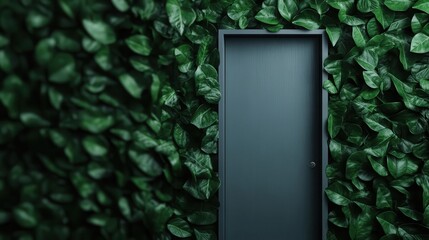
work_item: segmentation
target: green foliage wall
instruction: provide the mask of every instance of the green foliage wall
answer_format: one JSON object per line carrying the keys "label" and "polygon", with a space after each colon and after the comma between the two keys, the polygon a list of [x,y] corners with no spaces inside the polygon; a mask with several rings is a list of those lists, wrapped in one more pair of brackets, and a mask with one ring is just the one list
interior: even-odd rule
{"label": "green foliage wall", "polygon": [[220,98],[217,79],[218,54],[217,45],[217,28],[263,28],[273,32],[285,28],[326,29],[330,42],[330,54],[324,65],[331,78],[323,84],[330,96],[328,125],[329,135],[330,163],[327,170],[330,186],[325,190],[330,202],[328,239],[352,240],[385,239],[428,239],[429,219],[429,144],[428,140],[429,92],[429,0],[309,0],[305,1],[277,0],[256,1],[252,0],[91,0],[0,0],[0,239],[164,239],[187,238],[202,240],[216,239],[217,203],[216,192],[220,184],[216,173],[217,159],[217,103]]}

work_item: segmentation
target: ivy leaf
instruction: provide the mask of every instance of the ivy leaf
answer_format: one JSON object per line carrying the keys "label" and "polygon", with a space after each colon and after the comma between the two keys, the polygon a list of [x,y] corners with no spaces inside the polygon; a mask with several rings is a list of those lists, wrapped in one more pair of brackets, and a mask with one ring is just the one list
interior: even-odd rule
{"label": "ivy leaf", "polygon": [[213,154],[217,153],[217,141],[219,137],[218,125],[214,125],[209,127],[206,130],[205,135],[202,140],[201,145],[201,150],[209,154]]}
{"label": "ivy leaf", "polygon": [[129,8],[130,7],[127,1],[128,0],[112,0],[113,5],[120,11],[123,12],[127,11]]}
{"label": "ivy leaf", "polygon": [[210,230],[202,230],[194,229],[194,233],[195,233],[196,240],[214,240],[218,239],[215,232]]}
{"label": "ivy leaf", "polygon": [[221,94],[219,89],[218,76],[216,69],[212,66],[208,64],[204,64],[199,66],[195,72],[195,84],[196,82],[197,95],[201,95],[210,103],[216,103],[220,100]]}
{"label": "ivy leaf", "polygon": [[176,124],[173,131],[173,136],[176,143],[179,147],[184,148],[188,145],[190,141],[190,137],[189,133],[184,130],[179,124]]}
{"label": "ivy leaf", "polygon": [[192,51],[192,47],[188,44],[184,44],[180,46],[176,48],[175,48],[174,52],[176,59],[177,63],[179,64],[178,67],[180,72],[185,73],[189,72],[192,68],[194,64],[193,60]]}
{"label": "ivy leaf", "polygon": [[337,27],[326,27],[326,31],[331,42],[334,47],[337,43],[341,35],[341,28]]}
{"label": "ivy leaf", "polygon": [[248,15],[252,10],[254,6],[254,5],[253,1],[249,0],[236,0],[238,1],[233,1],[233,3],[229,6],[227,10],[227,14],[232,20],[236,20],[236,21]]}
{"label": "ivy leaf", "polygon": [[96,20],[84,19],[83,21],[83,25],[88,34],[94,39],[103,44],[111,44],[115,42],[116,42],[116,35],[114,31],[111,27],[111,26],[104,22],[100,20]]}
{"label": "ivy leaf", "polygon": [[106,155],[108,151],[108,144],[106,140],[100,136],[95,136],[91,135],[83,138],[82,142],[82,146],[83,144],[85,150],[92,156],[97,157],[101,157]]}
{"label": "ivy leaf", "polygon": [[350,238],[353,240],[365,240],[369,239],[373,228],[373,213],[370,209],[366,209],[363,211],[358,215],[354,217],[351,217],[349,232]]}
{"label": "ivy leaf", "polygon": [[334,183],[329,185],[325,190],[325,192],[330,201],[336,204],[337,205],[343,206],[347,206],[351,201],[349,196],[349,192],[346,187],[337,182]]}
{"label": "ivy leaf", "polygon": [[406,174],[407,170],[407,159],[399,159],[395,157],[388,155],[387,160],[387,166],[390,173],[394,178],[398,178]]}
{"label": "ivy leaf", "polygon": [[152,45],[151,47],[150,41],[148,37],[144,35],[135,35],[126,39],[125,41],[128,47],[134,52],[141,55],[145,56],[149,56],[152,50]]}
{"label": "ivy leaf", "polygon": [[327,0],[326,2],[332,7],[339,10],[349,10],[353,5],[353,0]]}
{"label": "ivy leaf", "polygon": [[411,22],[411,26],[413,33],[417,34],[418,33],[422,30],[425,25],[429,20],[429,16],[425,13],[416,13],[412,18]]}
{"label": "ivy leaf", "polygon": [[383,29],[385,29],[389,27],[392,23],[393,22],[395,17],[395,13],[388,9],[384,6],[380,4],[378,7],[373,10],[373,12],[377,20],[383,27]]}
{"label": "ivy leaf", "polygon": [[378,56],[374,51],[365,49],[364,50],[361,55],[360,55],[354,60],[364,69],[370,71],[375,69],[378,64]]}
{"label": "ivy leaf", "polygon": [[296,1],[294,0],[279,0],[278,3],[278,10],[281,16],[288,21],[291,21],[298,11],[298,5]]}
{"label": "ivy leaf", "polygon": [[50,125],[50,122],[43,118],[37,114],[32,112],[24,112],[20,114],[20,119],[23,124],[30,127],[46,127]]}
{"label": "ivy leaf", "polygon": [[198,211],[194,212],[187,217],[187,219],[190,223],[198,225],[207,225],[214,224],[217,220],[217,216],[214,212],[202,211]]}
{"label": "ivy leaf", "polygon": [[133,76],[127,73],[123,73],[125,74],[121,74],[119,77],[120,82],[125,89],[132,97],[137,99],[141,98],[141,95],[144,89],[143,88],[136,80]]}
{"label": "ivy leaf", "polygon": [[383,81],[376,71],[364,71],[363,74],[364,80],[368,87],[376,89],[380,87],[380,85]]}
{"label": "ivy leaf", "polygon": [[211,178],[212,174],[211,173],[213,169],[210,156],[199,151],[194,151],[187,153],[185,157],[186,158],[185,165],[187,166],[195,180],[198,178]]}
{"label": "ivy leaf", "polygon": [[411,47],[410,51],[416,53],[425,53],[429,52],[429,36],[423,33],[417,33],[412,39],[411,43]]}
{"label": "ivy leaf", "polygon": [[367,37],[364,29],[360,27],[356,27],[356,26],[352,28],[352,36],[354,41],[356,45],[357,46],[363,48],[361,47],[365,47],[367,41]]}
{"label": "ivy leaf", "polygon": [[160,165],[154,158],[152,155],[145,153],[139,153],[138,151],[130,149],[128,152],[128,155],[130,158],[138,168],[139,169],[143,172],[152,177],[156,177],[162,174],[162,169]]}
{"label": "ivy leaf", "polygon": [[276,18],[276,13],[277,9],[274,7],[270,6],[262,9],[256,14],[255,19],[261,22],[272,25],[276,25],[279,24],[279,21],[277,17]]}
{"label": "ivy leaf", "polygon": [[416,2],[413,6],[414,9],[417,9],[422,11],[428,14],[429,14],[429,0],[420,0]]}
{"label": "ivy leaf", "polygon": [[192,236],[192,231],[188,223],[184,220],[180,218],[174,218],[167,223],[167,227],[171,234],[172,234],[177,237],[182,238],[186,238]]}
{"label": "ivy leaf", "polygon": [[51,82],[58,83],[66,83],[71,81],[77,79],[79,75],[75,72],[76,68],[76,64],[74,59],[70,54],[64,53],[57,53],[50,62],[50,63],[48,67],[49,73],[49,79]]}
{"label": "ivy leaf", "polygon": [[38,219],[36,214],[36,210],[33,204],[26,202],[24,202],[17,206],[13,211],[13,216],[15,220],[21,227],[28,228],[32,228],[36,227],[38,223]]}
{"label": "ivy leaf", "polygon": [[166,5],[166,10],[170,24],[181,34],[179,35],[183,35],[186,26],[190,26],[196,19],[196,15],[195,11],[191,8],[181,6],[178,0],[167,0]]}
{"label": "ivy leaf", "polygon": [[387,211],[377,215],[377,221],[379,222],[383,229],[386,235],[387,234],[396,234],[397,232],[396,223],[395,225],[396,219],[396,214],[392,211]]}
{"label": "ivy leaf", "polygon": [[192,124],[198,128],[206,128],[210,126],[217,121],[218,116],[217,112],[213,111],[211,108],[206,105],[200,105],[193,115],[191,121]]}
{"label": "ivy leaf", "polygon": [[196,199],[205,200],[209,199],[216,193],[220,186],[220,182],[218,178],[216,177],[212,177],[214,178],[206,179],[200,179],[195,181],[191,180],[189,180],[183,185],[183,189],[186,191]]}
{"label": "ivy leaf", "polygon": [[368,156],[370,163],[375,172],[377,172],[379,175],[384,177],[388,175],[388,173],[386,167],[382,164],[380,163],[371,156]]}
{"label": "ivy leaf", "polygon": [[405,11],[409,9],[414,3],[414,0],[385,0],[384,3],[388,9],[395,11]]}
{"label": "ivy leaf", "polygon": [[319,14],[315,11],[311,9],[306,9],[297,15],[292,22],[294,24],[305,28],[309,30],[314,30],[319,28],[320,26],[320,18]]}

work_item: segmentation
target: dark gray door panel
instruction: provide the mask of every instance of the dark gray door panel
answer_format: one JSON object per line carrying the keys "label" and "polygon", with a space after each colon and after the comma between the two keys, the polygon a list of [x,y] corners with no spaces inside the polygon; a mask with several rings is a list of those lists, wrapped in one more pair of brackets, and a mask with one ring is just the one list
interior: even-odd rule
{"label": "dark gray door panel", "polygon": [[[260,240],[264,239],[275,240],[293,239],[298,240],[309,240],[322,239],[323,179],[322,175],[324,162],[322,144],[322,114],[321,63],[322,45],[321,36],[297,35],[269,35],[231,35],[224,38],[221,73],[223,80],[221,89],[223,99],[221,105],[221,142],[220,166],[222,186],[220,196],[221,203],[220,226],[220,239],[231,240]],[[312,167],[311,162],[317,164]]]}

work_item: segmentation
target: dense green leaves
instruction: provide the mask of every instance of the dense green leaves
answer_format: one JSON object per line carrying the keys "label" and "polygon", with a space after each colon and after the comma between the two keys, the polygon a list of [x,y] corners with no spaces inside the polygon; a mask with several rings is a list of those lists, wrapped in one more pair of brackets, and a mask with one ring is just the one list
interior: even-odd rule
{"label": "dense green leaves", "polygon": [[0,239],[181,239],[217,240],[217,194],[220,184],[217,174],[217,143],[219,136],[217,106],[219,99],[217,29],[265,29],[274,33],[282,28],[325,29],[330,43],[329,56],[323,65],[329,76],[323,80],[323,87],[329,94],[329,112],[326,123],[329,140],[330,159],[326,171],[330,186],[324,191],[330,202],[328,240],[369,239],[422,239],[429,226],[429,145],[428,140],[429,76],[428,43],[429,3],[425,0],[319,0],[303,1],[291,0],[265,1],[241,0],[207,1],[174,0],[50,1],[12,1],[0,3],[0,116],[0,202]]}

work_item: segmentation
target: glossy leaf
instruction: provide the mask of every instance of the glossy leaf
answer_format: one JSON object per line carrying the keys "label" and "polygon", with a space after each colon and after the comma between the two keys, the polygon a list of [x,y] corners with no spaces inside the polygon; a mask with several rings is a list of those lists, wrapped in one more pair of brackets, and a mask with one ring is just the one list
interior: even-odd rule
{"label": "glossy leaf", "polygon": [[90,36],[94,39],[103,44],[111,44],[115,42],[116,40],[116,35],[114,31],[111,26],[101,20],[84,19],[82,22],[85,29]]}
{"label": "glossy leaf", "polygon": [[288,21],[291,21],[298,11],[298,5],[296,1],[294,0],[280,0],[278,1],[278,5],[277,7],[279,12],[282,17]]}

